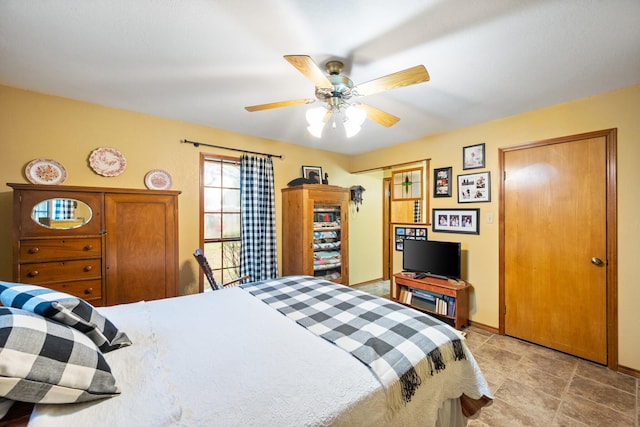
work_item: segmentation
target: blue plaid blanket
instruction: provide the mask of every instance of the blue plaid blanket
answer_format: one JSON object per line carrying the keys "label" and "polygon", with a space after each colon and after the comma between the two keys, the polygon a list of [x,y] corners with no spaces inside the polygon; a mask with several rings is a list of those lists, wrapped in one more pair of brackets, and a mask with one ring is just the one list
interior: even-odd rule
{"label": "blue plaid blanket", "polygon": [[450,361],[467,359],[459,334],[449,326],[436,319],[399,304],[355,289],[307,276],[289,276],[280,278],[241,285],[240,287],[312,332],[345,350],[369,367],[384,387],[392,410],[397,409],[411,400],[424,377],[442,371]]}

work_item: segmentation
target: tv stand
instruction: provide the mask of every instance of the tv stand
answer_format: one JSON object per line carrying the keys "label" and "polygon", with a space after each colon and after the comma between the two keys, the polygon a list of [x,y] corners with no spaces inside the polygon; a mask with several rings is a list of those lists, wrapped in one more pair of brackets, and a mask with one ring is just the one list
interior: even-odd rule
{"label": "tv stand", "polygon": [[392,300],[432,315],[452,325],[459,330],[467,326],[468,320],[468,292],[471,287],[468,283],[451,279],[445,279],[429,276],[417,278],[417,273],[405,273],[396,273],[390,285],[390,295]]}

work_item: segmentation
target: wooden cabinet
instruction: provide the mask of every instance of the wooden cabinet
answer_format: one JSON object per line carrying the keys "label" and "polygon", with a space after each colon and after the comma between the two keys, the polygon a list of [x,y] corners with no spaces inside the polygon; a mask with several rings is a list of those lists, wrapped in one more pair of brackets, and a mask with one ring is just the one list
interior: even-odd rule
{"label": "wooden cabinet", "polygon": [[283,275],[294,275],[301,274],[324,278],[347,286],[349,282],[348,269],[348,214],[349,190],[342,187],[318,184],[306,184],[282,189],[282,231]]}
{"label": "wooden cabinet", "polygon": [[432,315],[459,329],[466,327],[468,322],[468,292],[471,286],[467,283],[433,277],[415,278],[415,273],[399,273],[394,275],[390,285],[390,291],[391,299]]}
{"label": "wooden cabinet", "polygon": [[13,270],[14,281],[41,285],[81,297],[95,305],[111,305],[177,296],[178,288],[178,191],[169,191],[20,184],[8,184],[14,191],[13,226]]}

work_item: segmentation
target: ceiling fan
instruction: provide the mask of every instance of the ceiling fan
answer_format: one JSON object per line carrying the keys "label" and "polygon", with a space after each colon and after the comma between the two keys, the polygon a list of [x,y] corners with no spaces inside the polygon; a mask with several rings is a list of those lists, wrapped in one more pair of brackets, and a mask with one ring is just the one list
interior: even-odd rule
{"label": "ceiling fan", "polygon": [[247,111],[252,112],[304,104],[310,104],[318,100],[326,104],[321,107],[307,111],[308,130],[313,136],[320,137],[323,128],[333,115],[344,114],[342,119],[348,137],[360,131],[360,127],[366,118],[388,128],[401,120],[397,117],[368,105],[352,101],[357,98],[428,81],[430,77],[424,65],[420,65],[397,72],[363,83],[356,85],[346,76],[341,74],[343,66],[342,61],[332,60],[326,63],[326,75],[320,68],[308,55],[287,55],[283,57],[315,85],[315,99],[309,98],[276,102],[244,107]]}

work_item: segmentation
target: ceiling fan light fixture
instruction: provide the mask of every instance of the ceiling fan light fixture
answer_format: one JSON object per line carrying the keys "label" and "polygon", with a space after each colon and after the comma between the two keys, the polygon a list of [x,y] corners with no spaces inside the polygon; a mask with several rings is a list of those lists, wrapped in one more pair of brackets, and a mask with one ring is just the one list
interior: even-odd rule
{"label": "ceiling fan light fixture", "polygon": [[310,124],[307,128],[309,134],[316,138],[321,138],[323,129],[324,127],[324,123],[322,122],[318,122],[320,123]]}
{"label": "ceiling fan light fixture", "polygon": [[327,111],[326,107],[321,106],[319,107],[311,108],[306,111],[306,120],[310,126],[314,126],[319,124],[324,126],[324,118]]}
{"label": "ceiling fan light fixture", "polygon": [[347,139],[348,138],[349,138],[356,135],[361,130],[361,126],[359,124],[352,122],[348,120],[344,122],[344,126]]}
{"label": "ceiling fan light fixture", "polygon": [[[352,98],[356,98],[429,81],[430,77],[423,64],[380,77],[355,86],[350,78],[342,74],[343,65],[342,61],[334,60],[326,63],[326,73],[307,55],[285,55],[285,59],[314,84],[316,100],[321,101],[325,106],[307,110],[306,119],[309,125],[307,129],[311,135],[320,138],[323,130],[330,121],[332,130],[344,129],[347,137],[352,137],[360,131],[364,120],[368,119],[387,128],[396,124],[400,118],[365,104],[357,103],[353,105],[349,102]],[[285,107],[316,102],[312,99],[298,99],[244,107],[249,112]]]}
{"label": "ceiling fan light fixture", "polygon": [[351,104],[346,110],[346,115],[349,122],[354,123],[360,126],[363,124],[367,117],[367,112],[362,109],[356,107]]}
{"label": "ceiling fan light fixture", "polygon": [[345,116],[344,125],[345,132],[347,138],[354,136],[360,132],[362,124],[363,124],[367,117],[367,113],[363,110],[352,105],[349,105],[344,111]]}

